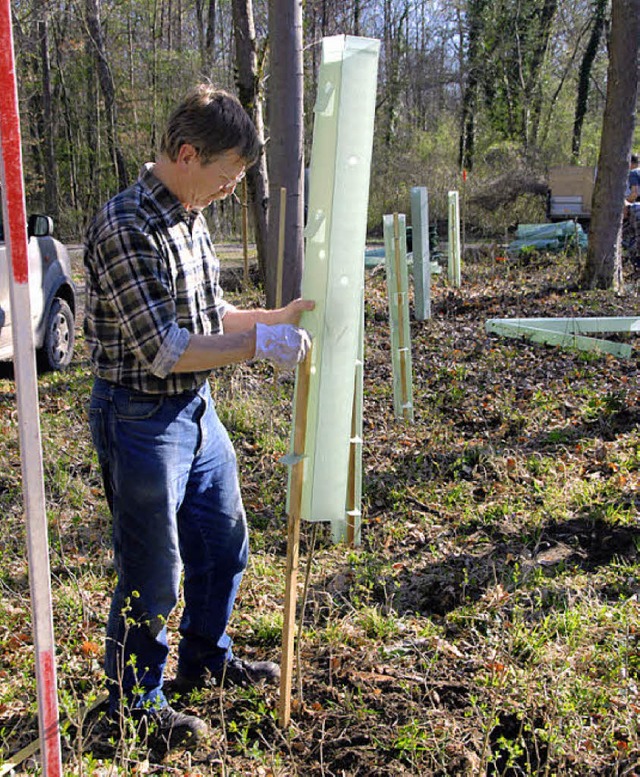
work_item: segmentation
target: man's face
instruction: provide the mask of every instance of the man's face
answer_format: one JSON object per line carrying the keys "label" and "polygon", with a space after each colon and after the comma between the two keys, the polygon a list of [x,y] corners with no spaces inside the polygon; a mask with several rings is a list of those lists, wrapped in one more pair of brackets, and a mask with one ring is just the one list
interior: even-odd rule
{"label": "man's face", "polygon": [[203,209],[215,200],[222,200],[232,193],[245,174],[245,163],[235,150],[229,150],[218,155],[207,163],[203,163],[196,154],[190,161],[185,170],[184,190],[185,194],[183,200],[189,207]]}

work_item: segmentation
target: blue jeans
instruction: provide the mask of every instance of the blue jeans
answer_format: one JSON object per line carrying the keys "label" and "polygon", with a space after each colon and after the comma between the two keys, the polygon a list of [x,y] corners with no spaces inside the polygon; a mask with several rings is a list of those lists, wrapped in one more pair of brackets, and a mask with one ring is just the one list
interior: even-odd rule
{"label": "blue jeans", "polygon": [[168,650],[166,622],[178,600],[181,574],[184,567],[184,609],[180,625],[179,672],[194,680],[208,671],[217,672],[232,655],[231,640],[226,630],[248,557],[248,531],[240,494],[235,453],[229,436],[216,414],[208,383],[196,391],[174,396],[144,395],[96,378],[90,404],[90,424],[113,521],[114,564],[118,577],[108,620],[105,663],[112,712],[116,711],[122,699],[134,707],[167,704],[162,688]]}

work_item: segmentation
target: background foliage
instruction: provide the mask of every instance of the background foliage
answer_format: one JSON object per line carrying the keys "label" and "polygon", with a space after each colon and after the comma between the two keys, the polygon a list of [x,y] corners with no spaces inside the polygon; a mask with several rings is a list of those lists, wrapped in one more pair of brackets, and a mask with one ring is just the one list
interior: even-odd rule
{"label": "background foliage", "polygon": [[[516,222],[520,195],[528,194],[542,202],[547,165],[574,161],[595,165],[606,86],[608,8],[602,0],[456,0],[308,0],[304,6],[307,139],[310,143],[321,36],[346,33],[381,38],[382,44],[369,226],[376,228],[384,211],[409,209],[408,194],[411,185],[428,185],[434,218],[446,215],[446,191],[461,188],[461,166],[471,169],[465,192],[471,222],[487,231],[499,231]],[[231,5],[243,0],[121,0],[108,4],[95,0],[20,0],[13,5],[22,115],[25,169],[30,210],[45,210],[55,216],[64,239],[79,239],[96,208],[126,182],[134,179],[140,164],[152,157],[165,115],[189,85],[203,79],[234,89],[234,35]],[[269,54],[267,2],[254,2],[260,81],[264,95],[269,87]],[[212,211],[212,222],[226,237],[240,230],[238,202],[230,201]],[[579,109],[577,98],[580,75],[584,85]],[[578,112],[581,116],[578,134],[574,131]]]}

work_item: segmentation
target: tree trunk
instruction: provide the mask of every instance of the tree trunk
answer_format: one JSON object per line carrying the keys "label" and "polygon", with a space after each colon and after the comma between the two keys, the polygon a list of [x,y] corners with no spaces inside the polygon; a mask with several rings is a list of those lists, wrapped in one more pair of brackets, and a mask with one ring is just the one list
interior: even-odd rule
{"label": "tree trunk", "polygon": [[524,148],[535,146],[537,137],[542,106],[542,87],[541,78],[542,68],[548,47],[553,21],[557,11],[558,0],[545,0],[539,14],[539,28],[535,43],[532,48],[528,70],[529,77],[524,90],[525,115],[523,116]]}
{"label": "tree trunk", "polygon": [[483,33],[483,16],[486,0],[473,0],[468,3],[467,16],[467,77],[462,100],[462,108],[461,131],[459,149],[459,163],[461,168],[472,169],[474,160],[476,127],[475,122],[476,106],[483,59],[481,55],[481,37]]}
{"label": "tree trunk", "polygon": [[607,4],[607,0],[595,0],[595,6],[590,38],[584,52],[580,68],[572,140],[572,161],[577,164],[580,150],[582,128],[587,109],[592,67],[599,47],[604,27]]}
{"label": "tree trunk", "polygon": [[208,76],[211,72],[213,67],[215,55],[216,19],[216,0],[208,0],[207,10],[206,31],[204,43],[204,49],[203,66]]}
{"label": "tree trunk", "polygon": [[[214,54],[214,50],[216,39],[216,0],[196,0],[195,8],[198,33],[198,47],[200,51],[200,61],[203,71],[207,76],[211,74],[211,70],[213,66]],[[207,13],[205,19],[205,4]]]}
{"label": "tree trunk", "polygon": [[73,211],[78,211],[80,201],[77,150],[78,144],[74,142],[73,130],[76,124],[72,113],[71,102],[66,82],[66,75],[60,59],[60,47],[59,43],[60,37],[55,25],[54,32],[56,63],[60,85],[60,111],[65,130],[66,142],[66,152],[68,159],[68,204]]}
{"label": "tree trunk", "polygon": [[[252,0],[233,0],[233,12],[236,58],[236,83],[240,101],[252,119],[260,138],[264,141],[264,126],[261,87],[261,76],[258,60]],[[266,283],[266,274],[267,258],[269,185],[265,152],[264,148],[257,163],[247,173],[249,196],[251,201],[259,270],[262,281]]]}
{"label": "tree trunk", "polygon": [[55,126],[55,113],[52,96],[48,29],[47,20],[38,21],[38,29],[40,41],[40,45],[42,76],[42,118],[44,149],[44,156],[46,167],[46,172],[44,182],[45,210],[56,220],[58,216],[58,190],[57,179],[58,175],[54,144]]}
{"label": "tree trunk", "polygon": [[[269,0],[270,75],[269,82],[269,136],[268,150],[270,203],[279,203],[281,186],[287,189],[282,296],[284,304],[300,295],[303,263],[303,216],[304,202],[303,171],[304,163],[303,140],[303,71],[302,48],[302,13],[301,0]],[[269,255],[266,271],[267,306],[273,307],[275,303],[277,279],[278,233],[279,215],[270,208],[268,245]]]}
{"label": "tree trunk", "polygon": [[158,7],[158,0],[153,1],[150,21],[152,54],[151,71],[149,75],[151,86],[151,93],[150,97],[151,105],[151,115],[150,146],[154,151],[158,146],[158,79],[159,41],[162,37],[161,12]]}
{"label": "tree trunk", "polygon": [[115,98],[115,87],[112,74],[107,55],[100,17],[100,0],[86,0],[87,25],[94,51],[100,85],[105,104],[107,131],[107,141],[118,185],[121,190],[128,186],[128,177],[123,155],[117,140],[117,108]]}
{"label": "tree trunk", "polygon": [[623,205],[633,133],[637,96],[640,35],[640,16],[637,12],[638,0],[613,0],[609,63],[607,81],[607,92],[596,181],[593,200],[593,208],[586,262],[582,282],[583,287],[622,290],[622,276],[620,238]]}
{"label": "tree trunk", "polygon": [[360,0],[354,0],[353,13],[353,36],[360,36],[360,21],[361,13]]}
{"label": "tree trunk", "polygon": [[397,21],[394,15],[394,9],[390,0],[386,0],[385,4],[384,39],[384,46],[386,69],[386,116],[385,146],[390,149],[397,130],[397,124],[402,92],[401,75],[401,59],[406,48],[406,42],[404,34],[404,24],[409,12],[408,2],[404,4],[400,15]]}

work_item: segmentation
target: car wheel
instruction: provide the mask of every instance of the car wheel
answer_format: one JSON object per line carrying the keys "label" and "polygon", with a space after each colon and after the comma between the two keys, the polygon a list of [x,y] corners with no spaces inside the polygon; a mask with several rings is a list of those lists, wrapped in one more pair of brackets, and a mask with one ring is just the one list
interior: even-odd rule
{"label": "car wheel", "polygon": [[73,354],[75,337],[74,326],[74,316],[67,302],[60,298],[55,298],[52,304],[47,319],[44,342],[40,354],[42,363],[45,368],[51,370],[63,370],[70,364]]}

